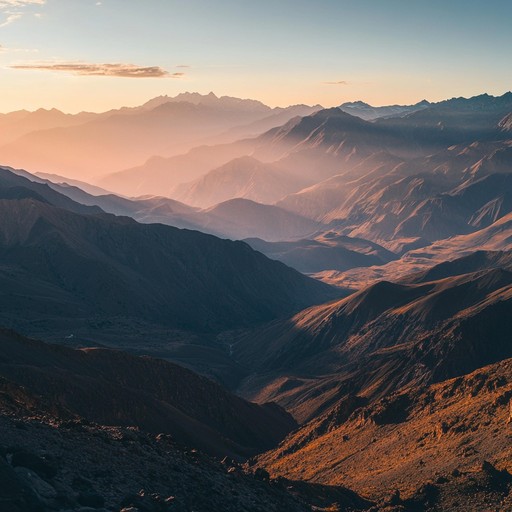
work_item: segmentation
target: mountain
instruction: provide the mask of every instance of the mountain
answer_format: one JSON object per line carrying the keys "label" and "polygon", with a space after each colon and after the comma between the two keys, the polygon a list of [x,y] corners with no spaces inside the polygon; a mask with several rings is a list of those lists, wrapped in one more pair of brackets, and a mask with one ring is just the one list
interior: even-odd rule
{"label": "mountain", "polygon": [[57,207],[65,209],[75,213],[84,214],[97,214],[102,212],[101,208],[95,205],[83,205],[72,200],[65,195],[59,193],[47,184],[33,181],[34,177],[29,173],[4,167],[0,167],[0,185],[1,197],[4,199],[17,199],[32,198],[45,203],[51,204]]}
{"label": "mountain", "polygon": [[395,105],[376,107],[373,106],[361,101],[347,102],[339,106],[340,109],[349,114],[370,121],[380,118],[403,117],[409,114],[429,107],[432,104],[424,99],[415,105]]}
{"label": "mountain", "polygon": [[[135,426],[147,432],[171,434],[175,440],[218,456],[243,457],[273,446],[295,426],[291,417],[274,405],[257,406],[228,393],[221,386],[176,365],[152,358],[132,356],[122,352],[103,349],[90,349],[76,350],[26,339],[9,331],[1,331],[2,360],[0,374],[4,386],[13,386],[33,396],[32,407],[43,410],[46,403],[51,403],[52,410],[61,411],[65,419],[72,419],[74,415],[99,424],[127,426]],[[44,397],[45,403],[39,403],[39,397]]]}
{"label": "mountain", "polygon": [[[215,367],[225,376],[234,375],[233,364],[224,345],[214,339],[220,330],[247,326],[281,316],[315,302],[319,303],[340,294],[336,291],[254,251],[246,243],[223,240],[194,231],[183,230],[159,224],[139,224],[132,219],[104,214],[98,208],[81,205],[58,193],[45,184],[35,183],[4,170],[11,181],[0,188],[0,235],[2,324],[28,334],[68,343],[105,344],[177,359],[209,373]],[[62,201],[61,208],[53,205]],[[75,213],[72,209],[88,213]]]}
{"label": "mountain", "polygon": [[224,238],[243,239],[249,236],[261,237],[270,240],[287,240],[310,234],[318,229],[316,222],[271,205],[262,205],[246,199],[236,199],[224,202],[207,209],[201,210],[165,197],[153,196],[144,196],[132,199],[121,197],[114,194],[94,195],[86,192],[77,186],[71,186],[66,183],[55,183],[21,170],[9,170],[37,183],[42,183],[79,204],[90,206],[97,206],[107,213],[129,216],[142,223],[160,223],[182,228],[198,230]]}
{"label": "mountain", "polygon": [[429,386],[410,387],[366,406],[364,397],[351,396],[330,412],[314,420],[289,436],[278,448],[259,457],[258,466],[266,469],[274,476],[283,476],[333,485],[340,482],[373,499],[382,499],[382,490],[392,488],[398,490],[387,498],[399,510],[447,510],[461,512],[468,510],[507,510],[511,504],[509,490],[512,479],[510,472],[510,444],[508,439],[510,418],[509,403],[512,390],[509,376],[512,369],[512,359],[507,359],[464,376]]}
{"label": "mountain", "polygon": [[309,238],[292,241],[267,242],[257,238],[253,238],[245,240],[252,248],[261,252],[270,258],[278,260],[304,273],[314,273],[329,270],[343,271],[355,267],[364,267],[376,265],[382,265],[396,258],[396,255],[374,243],[361,239],[344,236],[332,231],[328,231]]}
{"label": "mountain", "polygon": [[82,112],[74,115],[64,113],[56,109],[39,109],[32,112],[23,110],[0,115],[0,146],[12,142],[21,137],[33,132],[49,129],[58,128],[66,128],[78,125],[94,119],[99,116],[98,114]]}
{"label": "mountain", "polygon": [[251,152],[252,144],[250,140],[243,140],[235,143],[206,146],[198,146],[183,154],[166,158],[159,156],[153,156],[140,165],[105,175],[95,182],[100,186],[127,196],[156,195],[170,196],[177,185],[193,181],[205,175],[210,171],[227,163],[232,160],[246,155]]}
{"label": "mountain", "polygon": [[[0,415],[0,432],[3,442],[0,464],[2,506],[11,512],[49,512],[61,509],[77,512],[87,510],[130,510],[163,510],[173,508],[177,510],[195,510],[199,512],[236,512],[240,510],[251,512],[278,509],[294,512],[307,512],[315,501],[315,488],[306,484],[305,500],[286,490],[285,485],[278,487],[242,471],[237,463],[223,464],[194,449],[185,449],[168,435],[155,436],[135,429],[91,424],[84,421],[59,422],[47,416],[24,418]],[[332,491],[332,503],[344,497],[347,504],[371,504],[345,489],[317,486]],[[283,480],[292,490],[294,483]]]}
{"label": "mountain", "polygon": [[90,194],[95,195],[102,195],[109,194],[109,191],[100,187],[95,186],[83,181],[75,180],[58,175],[40,172],[38,172],[33,175],[44,180],[60,185],[73,187],[77,187]]}
{"label": "mountain", "polygon": [[[370,283],[385,279],[390,280],[402,280],[417,273],[428,272],[431,268],[440,264],[450,265],[460,258],[471,257],[484,251],[507,251],[511,249],[512,235],[511,224],[512,214],[507,214],[489,226],[469,234],[455,236],[429,243],[418,239],[411,239],[412,248],[405,250],[401,257],[384,265],[365,268],[355,268],[344,271],[336,271],[318,272],[315,277],[327,283],[346,289],[356,290]],[[417,243],[419,248],[413,246]]]}
{"label": "mountain", "polygon": [[296,117],[302,117],[311,115],[324,108],[319,105],[312,106],[304,105],[294,105],[284,108],[276,107],[269,116],[251,123],[233,128],[223,135],[223,137],[232,136],[235,140],[241,137],[255,137],[271,129],[282,125],[286,123],[290,120]]}
{"label": "mountain", "polygon": [[430,156],[404,161],[385,153],[378,153],[346,172],[333,177],[285,198],[276,204],[280,207],[325,223],[330,223],[351,236],[369,239],[379,243],[420,237],[428,242],[478,230],[510,212],[511,161],[510,140],[491,143],[477,143],[452,147]]}
{"label": "mountain", "polygon": [[511,131],[512,129],[512,113],[508,114],[500,121],[499,126],[503,131]]}
{"label": "mountain", "polygon": [[[100,186],[127,195],[153,194],[170,195],[177,185],[199,180],[209,172],[241,157],[251,157],[264,164],[271,164],[283,171],[305,187],[312,187],[334,176],[340,176],[340,189],[346,189],[345,184],[367,177],[377,179],[376,172],[382,175],[393,172],[398,165],[402,165],[402,177],[425,170],[438,169],[454,158],[462,163],[464,157],[449,149],[456,145],[462,146],[459,152],[477,141],[482,145],[504,142],[508,139],[500,124],[512,110],[512,92],[499,97],[485,95],[467,99],[454,99],[434,104],[422,105],[423,109],[398,118],[382,118],[369,122],[344,112],[341,108],[322,109],[309,115],[291,118],[285,123],[257,136],[243,135],[253,137],[225,144],[218,144],[226,141],[217,140],[215,145],[195,149],[188,154],[167,158],[153,158],[142,165],[109,175],[97,182]],[[344,200],[350,192],[350,188],[345,191]],[[486,155],[480,149],[480,159]],[[333,206],[341,208],[340,202]]]}
{"label": "mountain", "polygon": [[373,503],[342,487],[296,483],[284,479],[271,483],[264,472],[244,468],[240,463],[250,454],[275,445],[295,424],[290,416],[274,404],[258,405],[249,403],[231,394],[218,385],[183,368],[157,359],[130,356],[121,352],[101,349],[74,350],[25,338],[11,331],[0,329],[2,352],[0,367],[0,492],[3,506],[14,512],[48,512],[60,510],[100,510],[133,507],[150,511],[174,508],[178,510],[223,511],[277,509],[304,512],[316,504],[337,502],[356,510],[367,510]]}
{"label": "mountain", "polygon": [[[95,324],[102,318],[140,319],[164,326],[208,330],[241,326],[265,320],[303,306],[310,301],[321,301],[332,296],[331,290],[323,284],[308,279],[279,263],[268,260],[241,242],[233,242],[198,233],[156,224],[144,225],[127,218],[101,215],[86,216],[59,209],[32,198],[0,200],[4,294],[3,319],[27,330],[32,322],[41,322],[42,318],[52,326],[49,330],[61,328],[71,321],[76,327]],[[19,308],[28,310],[22,318],[14,313]],[[24,294],[32,289],[30,299]],[[54,305],[49,309],[50,298]]]}
{"label": "mountain", "polygon": [[199,144],[210,136],[216,135],[246,119],[249,115],[246,110],[225,110],[201,104],[197,105],[185,102],[166,102],[150,110],[142,110],[134,113],[116,112],[77,126],[56,128],[32,132],[0,148],[3,161],[14,167],[24,167],[81,179],[88,179],[131,166],[135,163],[142,163],[155,154],[167,156],[185,151]]}
{"label": "mountain", "polygon": [[245,156],[230,161],[219,168],[210,171],[205,175],[192,182],[179,185],[173,193],[172,197],[187,204],[207,208],[219,203],[236,198],[242,198],[266,204],[271,204],[288,195],[303,188],[304,183],[299,179],[295,178],[293,174],[282,170],[272,164],[265,164],[249,156]]}
{"label": "mountain", "polygon": [[[99,349],[75,350],[27,339],[3,328],[0,332],[2,355],[0,363],[0,494],[3,506],[14,512],[48,512],[56,510],[97,510],[134,508],[151,511],[167,509],[209,511],[254,511],[278,509],[303,512],[317,504],[338,502],[357,510],[366,510],[373,504],[343,487],[309,485],[283,480],[271,483],[264,472],[244,469],[240,462],[250,453],[275,444],[294,424],[289,415],[274,404],[259,406],[235,397],[216,384],[175,365],[156,359],[130,356],[121,352]],[[221,463],[207,454],[224,457]]]}
{"label": "mountain", "polygon": [[[512,347],[509,342],[509,318],[512,294],[512,257],[509,251],[506,257],[502,255],[499,266],[485,264],[471,268],[468,273],[439,276],[435,267],[430,271],[437,280],[425,282],[422,278],[418,283],[407,278],[403,283],[377,282],[338,302],[310,308],[287,320],[276,321],[243,337],[235,345],[236,358],[251,369],[251,375],[241,387],[242,392],[255,399],[275,399],[289,410],[302,422],[327,410],[350,393],[376,399],[406,386],[443,380],[468,373],[476,369],[512,356]],[[451,268],[457,268],[457,263],[452,263]]]}
{"label": "mountain", "polygon": [[318,224],[310,219],[297,215],[272,205],[263,205],[247,199],[233,199],[204,210],[191,216],[202,231],[210,232],[219,236],[227,235],[232,238],[240,240],[249,237],[257,237],[269,241],[288,240],[308,235],[318,229]]}
{"label": "mountain", "polygon": [[[50,122],[33,124],[33,130],[26,127],[14,136],[0,142],[0,153],[2,161],[10,166],[28,168],[78,179],[86,180],[142,164],[155,155],[165,157],[183,153],[210,140],[216,143],[229,142],[243,137],[244,129],[238,137],[234,128],[279,115],[274,122],[270,121],[262,127],[275,126],[305,109],[298,108],[285,109],[289,116],[283,114],[283,109],[273,109],[257,101],[226,97],[218,97],[211,93],[205,96],[194,93],[185,93],[174,98],[162,97],[156,98],[139,107],[115,110],[95,115],[80,114],[71,116],[51,111],[44,115],[59,118]],[[11,129],[11,118],[7,116],[4,120],[6,132]],[[29,113],[30,118],[36,117],[36,113]]]}

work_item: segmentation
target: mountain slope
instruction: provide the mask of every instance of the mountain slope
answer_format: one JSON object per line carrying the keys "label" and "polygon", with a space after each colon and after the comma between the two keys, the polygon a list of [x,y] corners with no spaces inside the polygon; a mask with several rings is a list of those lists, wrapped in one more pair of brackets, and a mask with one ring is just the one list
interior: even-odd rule
{"label": "mountain slope", "polygon": [[[273,475],[331,484],[341,482],[370,497],[382,497],[382,489],[393,487],[400,491],[395,495],[394,504],[409,510],[506,510],[510,507],[509,486],[512,481],[512,455],[509,436],[512,359],[508,359],[476,371],[469,375],[430,386],[410,387],[370,405],[365,405],[364,399],[354,397],[341,403],[338,408],[311,422],[292,434],[275,450],[261,456],[258,463]],[[421,487],[424,500],[431,504],[421,503]]]}
{"label": "mountain slope", "polygon": [[272,259],[278,260],[302,272],[313,273],[329,270],[343,271],[355,267],[365,267],[375,265],[382,265],[396,258],[394,254],[376,244],[362,239],[347,237],[331,231],[317,234],[310,238],[293,241],[266,242],[260,239],[254,238],[244,240],[253,248],[261,252]]}
{"label": "mountain slope", "polygon": [[[121,352],[102,349],[89,349],[77,350],[30,340],[5,330],[0,332],[0,344],[2,348],[0,371],[3,386],[10,385],[33,395],[36,409],[45,409],[46,403],[69,419],[75,415],[100,424],[115,424],[123,426],[136,426],[148,432],[171,434],[177,440],[218,456],[244,456],[272,446],[294,427],[294,422],[284,411],[273,405],[260,406],[246,402],[230,394],[220,386],[181,367],[161,360],[132,356]],[[45,401],[37,404],[38,396],[43,396]]]}
{"label": "mountain slope", "polygon": [[207,174],[195,181],[178,186],[172,196],[176,199],[190,205],[206,208],[225,201],[236,198],[242,198],[266,204],[272,204],[287,195],[303,188],[303,182],[294,178],[293,174],[283,171],[276,167],[269,164],[264,164],[253,158],[246,156],[231,161],[221,167],[208,172]]}
{"label": "mountain slope", "polygon": [[318,229],[318,224],[310,219],[292,213],[275,206],[260,204],[250,200],[238,198],[229,200],[190,216],[202,231],[211,232],[220,236],[225,233],[236,239],[241,239],[253,236],[270,241],[287,240],[309,235]]}
{"label": "mountain slope", "polygon": [[[32,199],[12,200],[0,200],[0,251],[2,262],[3,300],[2,319],[27,330],[32,322],[41,322],[43,318],[55,328],[71,321],[91,325],[99,318],[139,319],[161,325],[199,330],[213,330],[244,325],[265,320],[302,306],[311,301],[321,301],[331,296],[331,289],[305,277],[277,262],[272,262],[240,242],[225,241],[199,233],[156,224],[144,225],[123,217],[78,215]],[[22,316],[15,313],[19,309],[27,312]],[[49,307],[50,296],[54,306]]]}
{"label": "mountain slope", "polygon": [[93,195],[75,186],[70,186],[65,183],[54,183],[24,171],[14,170],[12,171],[38,183],[42,183],[59,193],[75,201],[74,208],[85,208],[89,206],[98,206],[105,212],[117,215],[125,215],[143,223],[160,223],[181,228],[197,230],[223,238],[243,239],[249,236],[258,237],[270,240],[287,240],[310,234],[319,227],[316,222],[271,205],[262,205],[246,199],[236,199],[224,202],[204,210],[200,210],[166,197],[146,196],[130,199],[111,194]]}
{"label": "mountain slope", "polygon": [[308,309],[286,321],[278,321],[243,337],[234,348],[238,360],[252,370],[252,376],[242,386],[242,391],[253,398],[276,399],[302,421],[313,417],[350,393],[372,398],[382,396],[407,384],[437,381],[464,374],[482,366],[512,356],[509,332],[512,327],[509,321],[512,301],[512,259],[502,256],[498,267],[484,264],[468,273],[416,284],[376,283],[338,302]]}
{"label": "mountain slope", "polygon": [[96,180],[97,185],[127,196],[153,195],[157,194],[170,196],[177,185],[198,179],[214,169],[225,164],[233,159],[245,156],[252,151],[253,142],[249,139],[229,144],[221,144],[196,147],[185,153],[169,157],[153,156],[140,165],[115,172],[107,174]]}
{"label": "mountain slope", "polygon": [[86,205],[79,203],[56,191],[46,183],[40,183],[30,174],[23,171],[18,171],[8,168],[0,167],[0,197],[14,199],[33,198],[76,213],[83,214],[96,214],[104,212],[101,208],[94,204]]}

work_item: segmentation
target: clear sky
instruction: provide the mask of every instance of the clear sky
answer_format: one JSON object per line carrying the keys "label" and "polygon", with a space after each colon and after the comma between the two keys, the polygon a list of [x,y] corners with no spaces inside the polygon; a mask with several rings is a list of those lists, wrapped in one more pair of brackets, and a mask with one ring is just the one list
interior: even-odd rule
{"label": "clear sky", "polygon": [[499,96],[512,88],[512,0],[167,0],[0,0],[0,111],[56,107],[69,112],[84,110],[100,111],[124,105],[134,106],[160,94],[172,95],[186,91],[255,98],[273,106],[303,103],[331,106],[359,99],[378,105],[396,103],[414,103],[424,98],[435,101],[455,96],[469,96],[486,92]]}

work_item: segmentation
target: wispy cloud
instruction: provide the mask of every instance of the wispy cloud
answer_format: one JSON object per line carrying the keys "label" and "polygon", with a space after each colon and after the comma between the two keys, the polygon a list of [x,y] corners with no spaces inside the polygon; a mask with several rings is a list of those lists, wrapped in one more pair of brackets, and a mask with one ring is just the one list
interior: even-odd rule
{"label": "wispy cloud", "polygon": [[35,49],[15,48],[7,47],[0,45],[0,53],[36,53],[40,50]]}
{"label": "wispy cloud", "polygon": [[11,24],[12,23],[19,19],[23,16],[23,13],[22,13],[16,12],[18,13],[8,13],[7,17],[5,19],[1,24],[0,22],[0,27],[4,27]]}
{"label": "wispy cloud", "polygon": [[182,72],[171,73],[158,66],[137,66],[132,64],[118,63],[106,63],[102,64],[88,63],[35,63],[12,65],[11,68],[23,70],[60,71],[82,76],[103,76],[133,78],[160,78],[164,77],[177,78],[181,78],[186,74]]}
{"label": "wispy cloud", "polygon": [[0,0],[0,8],[21,7],[29,6],[34,5],[42,5],[46,4],[46,0]]}
{"label": "wispy cloud", "polygon": [[341,81],[327,81],[323,82],[323,84],[328,85],[349,85],[349,82],[344,80],[339,80]]}
{"label": "wispy cloud", "polygon": [[4,27],[18,20],[24,16],[25,12],[23,9],[30,6],[41,6],[46,4],[46,0],[0,0],[0,12],[4,19],[0,23],[0,27]]}

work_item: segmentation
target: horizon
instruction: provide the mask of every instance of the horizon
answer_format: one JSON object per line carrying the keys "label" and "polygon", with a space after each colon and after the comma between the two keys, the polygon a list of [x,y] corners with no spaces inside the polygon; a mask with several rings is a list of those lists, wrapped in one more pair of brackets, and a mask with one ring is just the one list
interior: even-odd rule
{"label": "horizon", "polygon": [[203,0],[186,2],[154,0],[142,6],[137,2],[114,0],[5,0],[0,3],[0,64],[4,93],[0,99],[0,112],[56,108],[65,112],[101,112],[115,107],[140,105],[149,98],[167,94],[173,96],[188,90],[242,98],[255,98],[272,107],[290,104],[319,104],[328,107],[359,100],[374,105],[413,104],[425,99],[432,102],[459,96],[470,97],[485,92],[498,96],[511,87],[512,71],[504,64],[512,41],[507,21],[512,17],[512,4],[503,0],[487,3],[454,1],[448,5],[438,0],[422,5],[410,5],[401,0],[391,0],[385,3],[323,0],[317,3],[283,0],[277,4],[267,1],[254,4],[232,0],[224,0],[213,5]]}
{"label": "horizon", "polygon": [[408,106],[417,104],[426,101],[431,104],[458,99],[470,99],[486,95],[491,97],[498,98],[512,93],[512,89],[504,91],[502,94],[490,94],[486,91],[469,96],[456,96],[444,98],[437,101],[433,101],[427,98],[423,98],[411,103],[372,104],[361,99],[338,103],[333,105],[323,105],[319,103],[279,105],[272,106],[257,98],[241,97],[236,97],[228,95],[218,94],[213,91],[203,93],[196,91],[182,91],[174,96],[167,94],[163,94],[145,99],[142,103],[129,105],[124,105],[108,108],[105,110],[89,110],[79,109],[75,111],[67,111],[54,107],[38,107],[31,110],[27,109],[19,109],[12,111],[1,111],[0,115],[4,115],[22,111],[31,112],[56,110],[68,115],[74,115],[82,113],[104,113],[110,111],[116,111],[125,108],[137,108],[149,102],[154,99],[166,97],[173,99],[184,94],[197,94],[206,97],[212,94],[218,99],[227,98],[233,98],[245,101],[257,101],[271,108],[287,108],[299,105],[315,106],[319,106],[324,109],[333,108],[337,108],[345,104],[356,103],[361,103],[374,108],[398,106]]}

